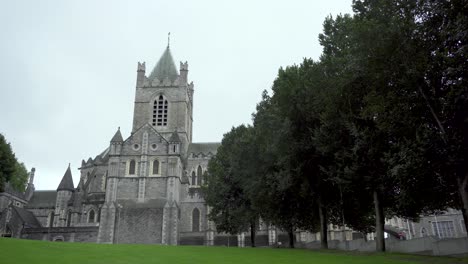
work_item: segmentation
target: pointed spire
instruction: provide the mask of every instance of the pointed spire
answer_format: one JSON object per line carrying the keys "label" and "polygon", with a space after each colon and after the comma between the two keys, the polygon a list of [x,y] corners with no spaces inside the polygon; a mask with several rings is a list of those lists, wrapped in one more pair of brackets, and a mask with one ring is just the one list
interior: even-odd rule
{"label": "pointed spire", "polygon": [[152,71],[148,79],[151,83],[155,78],[162,81],[166,79],[167,78],[172,82],[176,80],[178,76],[178,72],[169,48],[169,42],[168,45],[158,62]]}
{"label": "pointed spire", "polygon": [[173,132],[169,140],[170,143],[181,143],[181,141],[177,132],[177,130]]}
{"label": "pointed spire", "polygon": [[170,32],[168,32],[168,43],[167,48],[171,47],[170,46]]}
{"label": "pointed spire", "polygon": [[118,127],[118,131],[115,134],[111,140],[111,142],[123,142],[123,138],[120,131],[120,127]]}
{"label": "pointed spire", "polygon": [[57,189],[57,191],[64,190],[73,191],[74,189],[73,179],[72,176],[70,167],[70,163],[59,185]]}

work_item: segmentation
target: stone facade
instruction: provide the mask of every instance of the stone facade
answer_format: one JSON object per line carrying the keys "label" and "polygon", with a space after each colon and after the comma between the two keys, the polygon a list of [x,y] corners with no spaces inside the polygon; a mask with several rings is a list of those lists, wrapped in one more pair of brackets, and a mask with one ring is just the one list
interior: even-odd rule
{"label": "stone facade", "polygon": [[[119,128],[111,139],[108,147],[94,158],[83,160],[80,169],[80,182],[74,186],[70,168],[67,169],[56,191],[33,191],[30,200],[16,194],[13,205],[11,197],[7,199],[0,195],[1,210],[9,207],[24,207],[37,221],[36,225],[19,229],[9,218],[7,226],[16,227],[14,236],[32,239],[70,241],[92,241],[102,243],[133,243],[180,244],[181,237],[193,237],[201,244],[210,244],[206,239],[214,236],[213,224],[209,225],[207,218],[207,208],[203,200],[199,195],[199,190],[204,181],[203,176],[207,169],[208,160],[216,153],[219,143],[192,143],[192,132],[194,88],[193,83],[188,83],[188,63],[180,63],[180,71],[177,70],[168,46],[157,64],[150,74],[146,74],[146,63],[138,63],[134,105],[133,125],[130,136],[124,139]],[[22,226],[23,220],[18,216],[17,222]]]}

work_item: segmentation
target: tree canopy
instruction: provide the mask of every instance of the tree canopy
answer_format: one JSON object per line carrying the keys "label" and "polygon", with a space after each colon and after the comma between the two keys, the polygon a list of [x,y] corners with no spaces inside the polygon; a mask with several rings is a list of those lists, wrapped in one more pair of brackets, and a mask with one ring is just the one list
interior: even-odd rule
{"label": "tree canopy", "polygon": [[[468,226],[468,99],[466,41],[468,34],[467,1],[412,0],[408,1],[354,0],[353,13],[326,18],[319,39],[324,51],[319,60],[304,59],[301,64],[280,68],[272,88],[272,96],[265,91],[253,117],[253,127],[239,126],[226,135],[218,153],[209,164],[210,183],[205,190],[208,205],[224,209],[212,211],[211,218],[221,227],[227,218],[231,224],[255,216],[290,233],[291,242],[293,230],[321,231],[322,248],[327,248],[327,227],[329,223],[350,227],[356,231],[377,233],[376,250],[385,251],[384,220],[396,216],[416,220],[420,215],[449,208],[460,208]],[[247,228],[244,222],[228,232],[238,232]],[[223,217],[228,209],[230,218]],[[254,212],[245,218],[244,212]]]}
{"label": "tree canopy", "polygon": [[25,166],[24,163],[18,162],[16,157],[11,147],[10,143],[7,142],[4,136],[0,133],[0,192],[4,191],[5,185],[8,183],[15,189],[19,191],[24,191],[26,186],[29,175]]}

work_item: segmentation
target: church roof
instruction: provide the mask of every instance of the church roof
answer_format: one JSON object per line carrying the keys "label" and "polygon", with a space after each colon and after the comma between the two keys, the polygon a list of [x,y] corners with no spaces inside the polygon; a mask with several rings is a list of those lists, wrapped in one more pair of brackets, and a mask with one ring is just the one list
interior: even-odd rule
{"label": "church roof", "polygon": [[35,191],[31,199],[26,206],[28,208],[48,208],[55,207],[56,203],[56,201],[57,191],[53,190],[48,190],[50,191]]}
{"label": "church roof", "polygon": [[217,142],[215,143],[192,143],[190,144],[188,149],[188,153],[192,153],[197,154],[202,153],[206,154],[209,153],[216,154],[217,152],[218,147],[222,144]]}
{"label": "church roof", "polygon": [[174,81],[177,79],[178,75],[177,69],[170,51],[169,46],[168,46],[161,57],[149,76],[149,80],[152,81],[156,78],[161,81],[165,79],[167,77],[169,80]]}
{"label": "church roof", "polygon": [[74,190],[74,186],[71,172],[70,167],[69,165],[57,189],[57,191],[64,190],[68,190],[72,191]]}
{"label": "church roof", "polygon": [[22,208],[16,207],[17,206],[12,206],[13,210],[15,210],[19,217],[23,222],[25,224],[24,227],[41,227],[41,225],[37,219],[33,214],[33,213],[29,211]]}
{"label": "church roof", "polygon": [[177,132],[178,131],[174,131],[171,136],[169,140],[169,142],[174,143],[180,143],[181,141]]}
{"label": "church roof", "polygon": [[11,186],[10,182],[7,182],[4,187],[4,192],[21,199],[25,199],[24,194],[23,192],[17,190],[12,186]]}
{"label": "church roof", "polygon": [[119,128],[117,132],[115,134],[111,140],[111,142],[123,142],[123,138]]}

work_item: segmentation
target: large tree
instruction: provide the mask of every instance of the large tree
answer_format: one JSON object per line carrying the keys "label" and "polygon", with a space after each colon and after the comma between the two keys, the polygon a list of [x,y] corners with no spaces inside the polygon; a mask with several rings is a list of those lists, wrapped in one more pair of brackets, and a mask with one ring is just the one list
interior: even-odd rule
{"label": "large tree", "polygon": [[[321,60],[328,66],[327,73],[339,79],[338,90],[335,94],[342,102],[334,105],[339,109],[331,109],[331,113],[338,110],[345,124],[341,126],[349,134],[350,138],[346,138],[336,164],[341,164],[340,159],[346,163],[340,169],[344,172],[340,180],[344,183],[359,183],[360,188],[374,203],[376,238],[377,250],[384,251],[384,218],[395,215],[414,218],[421,212],[437,208],[444,208],[445,204],[433,200],[435,189],[430,187],[440,180],[440,176],[428,170],[432,151],[426,140],[431,133],[425,122],[429,114],[424,108],[424,103],[418,95],[416,86],[422,81],[421,74],[425,66],[425,50],[420,48],[421,44],[414,34],[418,29],[415,16],[416,1],[353,1],[354,16],[339,16],[335,19],[328,18],[324,25],[324,32],[320,38],[325,50]],[[342,133],[343,129],[337,129],[335,133]],[[410,168],[425,168],[419,171]]]}
{"label": "large tree", "polygon": [[420,77],[424,80],[418,87],[418,91],[421,97],[425,99],[426,105],[432,115],[426,125],[434,130],[432,140],[437,146],[438,154],[434,160],[439,166],[438,174],[444,175],[444,179],[457,186],[459,197],[459,202],[465,221],[465,227],[468,229],[468,99],[468,19],[466,15],[468,11],[468,2],[464,0],[449,1],[419,0],[416,12],[419,24],[417,37],[423,40],[422,48],[426,49],[426,56],[428,61],[424,74]]}
{"label": "large tree", "polygon": [[236,234],[246,231],[250,228],[251,246],[255,248],[255,234],[259,217],[259,212],[255,208],[252,203],[248,189],[255,177],[256,165],[255,161],[258,156],[255,151],[256,144],[253,141],[253,127],[241,125],[232,129],[229,133],[225,134],[216,156],[211,159],[208,165],[208,184],[202,188],[207,205],[211,208],[209,216],[215,223],[218,231]]}

